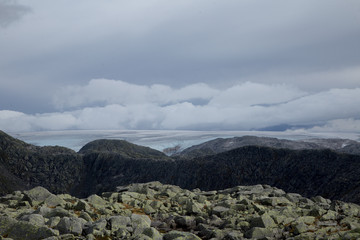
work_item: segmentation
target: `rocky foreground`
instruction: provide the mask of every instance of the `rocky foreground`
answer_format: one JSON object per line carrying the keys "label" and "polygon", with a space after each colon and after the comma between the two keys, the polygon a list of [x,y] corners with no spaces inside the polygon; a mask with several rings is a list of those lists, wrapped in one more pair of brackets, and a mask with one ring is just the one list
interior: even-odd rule
{"label": "rocky foreground", "polygon": [[309,199],[293,193],[286,193],[282,190],[267,185],[239,186],[223,190],[213,191],[185,190],[173,185],[164,185],[158,182],[150,182],[142,184],[133,184],[117,188],[117,192],[105,192],[101,196],[92,195],[84,199],[79,199],[67,194],[54,195],[42,187],[37,187],[27,191],[16,191],[0,198],[0,239],[45,239],[49,240],[64,239],[138,239],[175,240],[218,239],[234,240],[240,239],[360,239],[360,205],[325,199],[319,196]]}

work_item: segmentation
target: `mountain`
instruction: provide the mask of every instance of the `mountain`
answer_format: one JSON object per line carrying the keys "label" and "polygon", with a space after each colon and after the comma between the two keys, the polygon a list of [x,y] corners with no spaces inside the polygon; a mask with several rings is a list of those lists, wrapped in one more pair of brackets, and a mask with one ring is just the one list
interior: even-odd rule
{"label": "mountain", "polygon": [[165,154],[159,151],[150,148],[137,145],[128,142],[123,140],[116,140],[100,139],[91,142],[82,147],[79,151],[80,154],[84,154],[97,152],[114,154],[118,154],[126,158],[143,158],[164,159],[169,159]]}
{"label": "mountain", "polygon": [[2,169],[0,176],[1,185],[0,186],[0,193],[4,194],[16,190],[22,190],[39,185],[43,186],[56,193],[65,192],[71,192],[73,187],[79,184],[84,167],[82,157],[72,150],[62,147],[38,147],[13,138],[1,131],[0,132],[0,169]]}
{"label": "mountain", "polygon": [[[319,142],[300,143],[268,138],[264,139],[254,138],[254,145],[239,147],[226,151],[224,147],[232,144],[218,144],[218,140],[207,143],[212,146],[207,154],[200,148],[200,154],[169,157],[158,151],[119,140],[96,140],[85,145],[78,153],[62,147],[37,147],[12,138],[1,131],[0,136],[0,169],[1,193],[7,193],[16,190],[28,189],[40,185],[55,193],[70,193],[78,197],[85,197],[91,194],[112,191],[118,186],[134,183],[156,181],[164,183],[177,185],[183,188],[209,190],[228,188],[238,185],[266,184],[284,189],[285,191],[299,193],[307,197],[319,195],[332,199],[337,199],[360,203],[360,155],[343,153],[329,149],[319,148]],[[325,144],[333,146],[344,146],[342,141],[327,140]],[[259,146],[258,141],[265,142],[273,147]],[[359,151],[350,140],[354,152]],[[310,149],[301,149],[307,145]],[[287,148],[279,148],[282,146],[290,146]]]}
{"label": "mountain", "polygon": [[360,144],[359,142],[347,139],[310,139],[298,141],[266,137],[246,136],[241,137],[227,138],[219,138],[197,145],[188,148],[179,153],[174,154],[174,156],[184,157],[187,158],[211,155],[246,146],[261,146],[281,149],[282,148],[295,150],[312,149],[331,149],[338,152],[360,155]]}

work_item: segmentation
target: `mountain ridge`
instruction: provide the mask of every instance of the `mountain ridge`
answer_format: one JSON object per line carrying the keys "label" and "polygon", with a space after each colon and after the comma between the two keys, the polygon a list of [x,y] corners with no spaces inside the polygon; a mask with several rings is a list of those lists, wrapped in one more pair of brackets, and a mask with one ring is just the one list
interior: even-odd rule
{"label": "mountain ridge", "polygon": [[212,140],[196,145],[192,146],[174,154],[172,156],[187,157],[193,157],[211,155],[219,153],[241,147],[248,146],[260,146],[276,148],[283,148],[295,150],[310,149],[330,149],[338,152],[345,153],[360,155],[360,143],[356,141],[347,139],[337,139],[333,138],[327,139],[316,138],[312,139],[296,140],[291,140],[274,138],[268,137],[246,136],[241,137],[225,138],[219,138]]}

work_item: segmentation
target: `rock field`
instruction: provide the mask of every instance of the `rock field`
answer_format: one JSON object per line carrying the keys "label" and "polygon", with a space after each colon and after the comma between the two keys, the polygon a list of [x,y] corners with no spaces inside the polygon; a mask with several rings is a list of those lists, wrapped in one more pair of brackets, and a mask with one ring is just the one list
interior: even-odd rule
{"label": "rock field", "polygon": [[67,194],[54,195],[42,187],[37,187],[27,191],[16,191],[10,194],[0,197],[0,239],[45,239],[49,240],[92,239],[104,240],[108,239],[173,240],[221,239],[228,240],[255,239],[360,239],[360,205],[338,201],[330,201],[319,196],[309,199],[294,193],[286,193],[282,190],[267,185],[239,186],[223,190],[213,191],[185,190],[173,185],[163,185],[159,181],[118,187],[116,192],[105,192],[101,196],[92,195],[84,199],[79,199]]}

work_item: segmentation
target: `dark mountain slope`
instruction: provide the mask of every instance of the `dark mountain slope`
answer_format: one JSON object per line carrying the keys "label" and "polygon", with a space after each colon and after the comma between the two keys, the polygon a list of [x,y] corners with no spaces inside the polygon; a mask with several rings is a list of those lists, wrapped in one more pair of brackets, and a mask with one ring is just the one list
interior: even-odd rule
{"label": "dark mountain slope", "polygon": [[[296,192],[308,196],[322,195],[322,196],[333,199],[339,199],[360,202],[360,156],[345,154],[341,154],[328,150],[301,150],[275,149],[263,147],[248,146],[211,156],[193,159],[192,161],[181,161],[180,169],[188,169],[187,176],[193,176],[193,181],[186,181],[180,173],[177,184],[188,188],[198,187],[202,189],[219,189],[223,187],[230,187],[239,184],[243,185],[262,184],[267,184],[278,187],[290,192]],[[188,183],[183,186],[181,182]]]}
{"label": "dark mountain slope", "polygon": [[26,143],[11,137],[3,132],[0,131],[0,168],[2,168],[0,180],[1,178],[0,192],[5,193],[16,190],[23,189],[27,189],[39,185],[43,186],[56,193],[71,191],[74,186],[79,184],[84,167],[81,156],[69,149],[62,147],[37,147]]}
{"label": "dark mountain slope", "polygon": [[347,154],[340,154],[330,150],[300,150],[278,149],[264,147],[248,146],[214,155],[190,159],[179,159],[175,161],[146,159],[140,159],[127,158],[115,153],[89,153],[83,157],[88,170],[82,186],[80,188],[81,196],[90,193],[99,193],[105,191],[111,191],[115,186],[136,182],[160,181],[164,183],[174,184],[187,189],[199,188],[203,190],[209,190],[227,188],[239,185],[268,184],[292,192],[296,192],[308,196],[321,195],[328,198],[360,202],[360,156]]}
{"label": "dark mountain slope", "polygon": [[[116,186],[137,182],[143,182],[150,181],[146,179],[161,177],[161,173],[156,170],[164,171],[163,174],[165,174],[167,168],[159,168],[158,170],[154,164],[164,163],[168,166],[173,160],[161,152],[147,147],[140,146],[121,140],[95,140],[85,145],[79,152],[83,157],[86,171],[84,172],[83,181],[76,188],[75,193],[81,196],[86,196],[90,193],[101,193],[101,192],[114,190]],[[152,172],[156,175],[150,175],[149,172]]]}
{"label": "dark mountain slope", "polygon": [[79,153],[83,154],[90,153],[98,152],[107,153],[114,153],[119,154],[124,157],[131,158],[142,158],[165,159],[170,159],[165,154],[159,151],[146,147],[133,144],[123,140],[115,140],[99,139],[101,140],[96,140],[86,144],[85,146],[80,149]]}
{"label": "dark mountain slope", "polygon": [[360,155],[360,143],[352,140],[344,139],[316,139],[300,140],[298,141],[266,137],[246,136],[241,137],[227,138],[226,139],[222,138],[215,139],[201,144],[192,146],[174,155],[177,156],[187,158],[197,157],[216,154],[219,153],[246,146],[261,146],[275,148],[283,148],[295,150],[310,149],[331,149],[338,152],[354,154]]}

